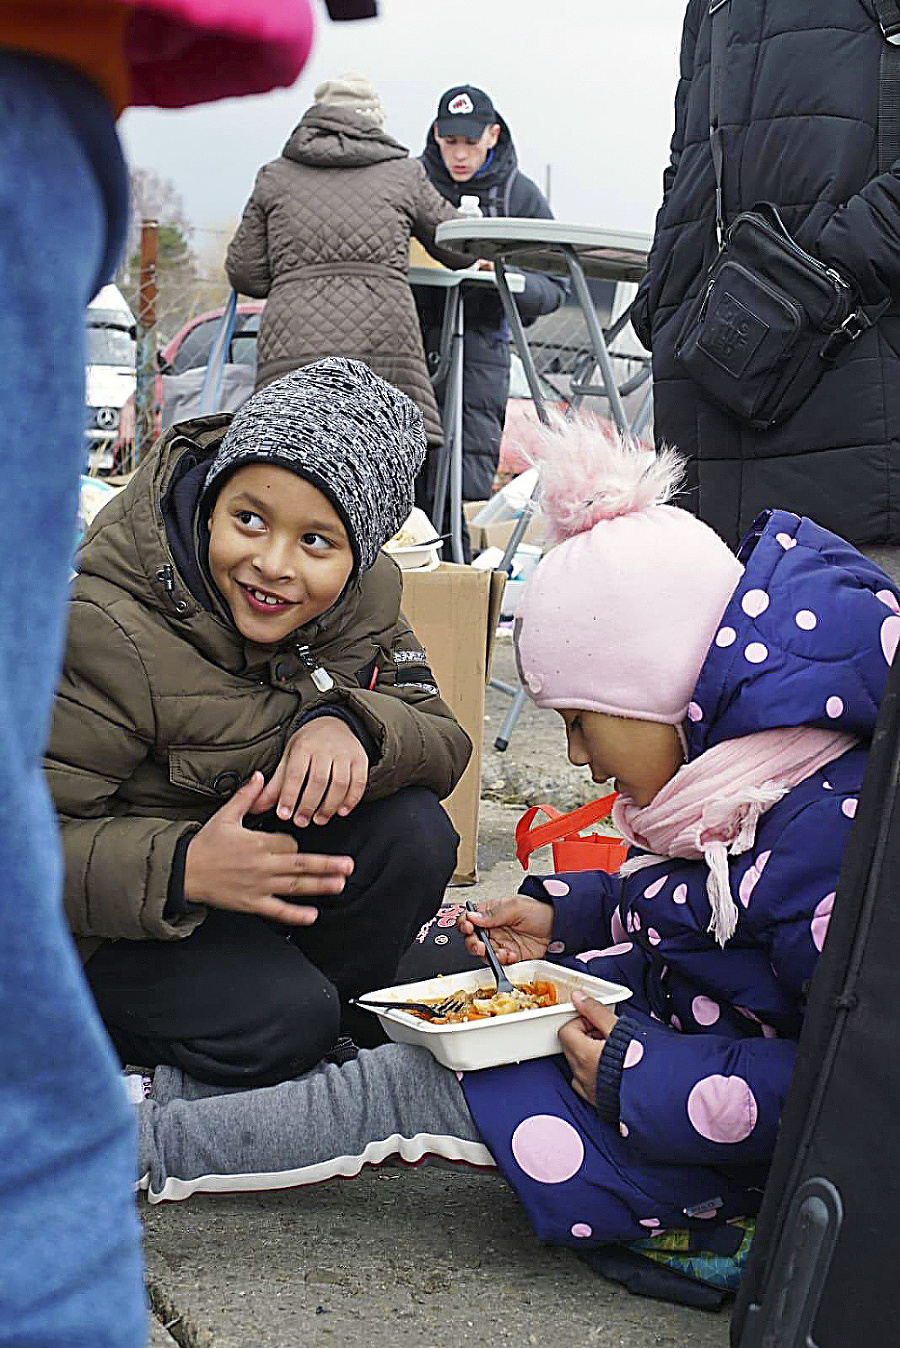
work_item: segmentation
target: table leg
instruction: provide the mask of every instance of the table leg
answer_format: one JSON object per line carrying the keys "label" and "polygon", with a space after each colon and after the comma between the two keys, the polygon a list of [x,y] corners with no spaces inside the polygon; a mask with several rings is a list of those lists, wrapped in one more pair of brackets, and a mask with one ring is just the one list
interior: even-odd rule
{"label": "table leg", "polygon": [[494,741],[494,747],[500,752],[505,752],[508,746],[511,735],[520,714],[524,707],[527,700],[527,694],[524,688],[520,687],[516,694]]}
{"label": "table leg", "polygon": [[[605,385],[593,383],[598,367],[596,357],[586,351],[585,356],[590,358],[590,363],[581,367],[580,372],[573,371],[568,414],[570,415],[579,408],[587,397],[593,396],[608,397]],[[604,331],[604,341],[608,351],[614,341],[631,321],[632,305],[629,305],[609,328]],[[629,379],[627,386],[619,387],[619,394],[623,397],[649,376],[649,369]],[[640,359],[630,355],[628,359]]]}
{"label": "table leg", "polygon": [[522,362],[532,399],[538,416],[543,424],[550,424],[534,363],[525,335],[521,319],[508,285],[505,264],[502,258],[498,257],[495,262],[495,274],[498,291],[514,344]]}
{"label": "table leg", "polygon": [[619,393],[602,330],[599,324],[583,270],[574,249],[564,245],[563,249],[571,277],[576,298],[582,311],[608,398],[611,414],[621,433],[626,435],[630,434],[626,413]]}
{"label": "table leg", "polygon": [[514,557],[520,543],[535,513],[536,507],[536,485],[535,489],[521,512],[504,550],[503,555],[496,569],[511,575]]}
{"label": "table leg", "polygon": [[450,445],[449,462],[450,500],[450,535],[451,549],[454,562],[464,565],[465,557],[462,539],[462,478],[463,456],[464,337],[465,333],[464,301],[461,291],[458,296],[453,339],[454,343],[453,363],[455,374],[453,392],[454,406],[453,431]]}
{"label": "table leg", "polygon": [[445,299],[439,340],[438,359],[437,365],[430,373],[431,383],[436,388],[447,379],[449,371],[452,351],[451,347],[453,327],[455,320],[455,306],[459,289],[445,290]]}
{"label": "table leg", "polygon": [[[521,360],[537,415],[544,425],[549,425],[549,420],[537,373],[518,310],[508,286],[505,263],[499,256],[494,264],[498,291],[514,344]],[[515,553],[533,515],[535,506],[533,494],[519,518],[507,544],[498,568],[510,574]]]}
{"label": "table leg", "polygon": [[439,452],[431,507],[432,521],[438,533],[443,533],[450,476],[450,464],[457,413],[456,384],[461,375],[461,361],[457,361],[457,350],[454,336],[457,319],[459,296],[458,288],[447,292],[442,326],[439,368],[443,373],[445,380],[442,423],[444,442]]}
{"label": "table leg", "polygon": [[635,416],[632,426],[632,433],[636,438],[640,437],[649,421],[652,410],[652,397],[653,393],[651,380],[648,384],[647,391]]}

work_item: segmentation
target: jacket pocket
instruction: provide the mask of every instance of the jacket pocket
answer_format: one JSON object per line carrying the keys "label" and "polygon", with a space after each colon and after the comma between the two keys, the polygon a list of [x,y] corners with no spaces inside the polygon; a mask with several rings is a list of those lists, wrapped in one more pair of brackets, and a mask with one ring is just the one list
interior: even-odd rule
{"label": "jacket pocket", "polygon": [[209,798],[226,799],[258,769],[268,778],[278,764],[287,727],[280,724],[249,740],[208,745],[170,745],[168,751],[169,780],[172,785]]}

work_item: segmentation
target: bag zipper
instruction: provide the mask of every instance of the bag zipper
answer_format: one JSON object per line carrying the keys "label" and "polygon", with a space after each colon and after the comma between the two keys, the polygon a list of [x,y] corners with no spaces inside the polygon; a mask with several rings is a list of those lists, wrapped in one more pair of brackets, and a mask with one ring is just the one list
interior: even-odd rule
{"label": "bag zipper", "polygon": [[[787,231],[776,230],[762,214],[745,212],[738,216],[729,228],[725,245],[726,250],[733,231],[741,220],[751,216],[755,227],[765,233],[790,253],[808,269],[813,271],[829,283],[836,299],[846,302],[848,313],[852,300],[852,289],[846,280],[833,268],[827,266],[800,247]],[[847,313],[842,313],[833,320],[836,328],[846,319]]]}
{"label": "bag zipper", "polygon": [[703,322],[714,285],[714,279],[708,282],[706,288],[701,304],[698,315],[698,324]]}
{"label": "bag zipper", "polygon": [[795,331],[799,333],[803,323],[803,313],[801,309],[787,293],[782,291],[756,273],[751,271],[742,264],[733,259],[726,258],[727,265],[748,278],[791,314],[796,325]]}

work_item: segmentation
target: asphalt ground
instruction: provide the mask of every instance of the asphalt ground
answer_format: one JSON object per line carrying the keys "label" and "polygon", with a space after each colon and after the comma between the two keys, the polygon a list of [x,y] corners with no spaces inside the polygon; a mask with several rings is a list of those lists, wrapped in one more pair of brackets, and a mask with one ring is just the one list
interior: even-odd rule
{"label": "asphalt ground", "polygon": [[[154,1311],[152,1348],[294,1348],[470,1348],[531,1348],[727,1348],[728,1312],[703,1312],[639,1298],[595,1275],[571,1250],[544,1246],[537,1241],[513,1193],[497,1174],[441,1164],[409,1167],[399,1164],[366,1170],[357,1178],[279,1193],[196,1197],[185,1203],[150,1206],[141,1198],[149,1294]],[[479,901],[517,889],[522,873],[512,854],[513,829],[525,805],[540,800],[568,809],[598,794],[583,770],[568,765],[560,718],[527,706],[503,755],[491,746],[510,699],[489,689],[486,710],[479,882],[465,893]],[[501,635],[495,665],[497,677],[513,682],[514,670],[510,639]]]}

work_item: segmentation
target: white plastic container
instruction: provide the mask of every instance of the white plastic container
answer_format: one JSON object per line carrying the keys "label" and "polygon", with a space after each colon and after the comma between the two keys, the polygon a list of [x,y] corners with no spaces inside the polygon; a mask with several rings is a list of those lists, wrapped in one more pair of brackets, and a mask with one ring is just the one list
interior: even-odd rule
{"label": "white plastic container", "polygon": [[415,507],[398,533],[384,545],[384,550],[395,560],[402,570],[434,570],[440,563],[443,540],[436,537],[436,530],[425,512]]}
{"label": "white plastic container", "polygon": [[478,196],[474,194],[464,194],[460,196],[459,213],[463,218],[470,219],[483,218],[483,213],[480,204],[480,200]]}
{"label": "white plastic container", "polygon": [[542,548],[527,544],[520,544],[513,558],[513,569],[505,588],[501,606],[502,618],[517,617],[526,585],[542,556]]}
{"label": "white plastic container", "polygon": [[[533,960],[507,966],[505,971],[513,984],[545,979],[555,984],[562,1000],[555,1006],[444,1026],[426,1021],[402,1010],[371,1008],[378,1016],[386,1033],[396,1042],[425,1046],[441,1064],[456,1071],[475,1070],[559,1054],[558,1030],[578,1013],[566,994],[578,988],[605,1005],[614,1005],[631,997],[631,991],[625,987],[549,961]],[[488,967],[376,990],[358,997],[358,1003],[364,1006],[367,999],[406,1001],[447,996],[455,990],[469,991],[494,984]]]}
{"label": "white plastic container", "polygon": [[385,551],[395,560],[402,570],[435,570],[440,563],[441,559],[440,555],[443,544],[441,539],[433,543],[425,545],[414,545],[403,547],[385,547]]}

